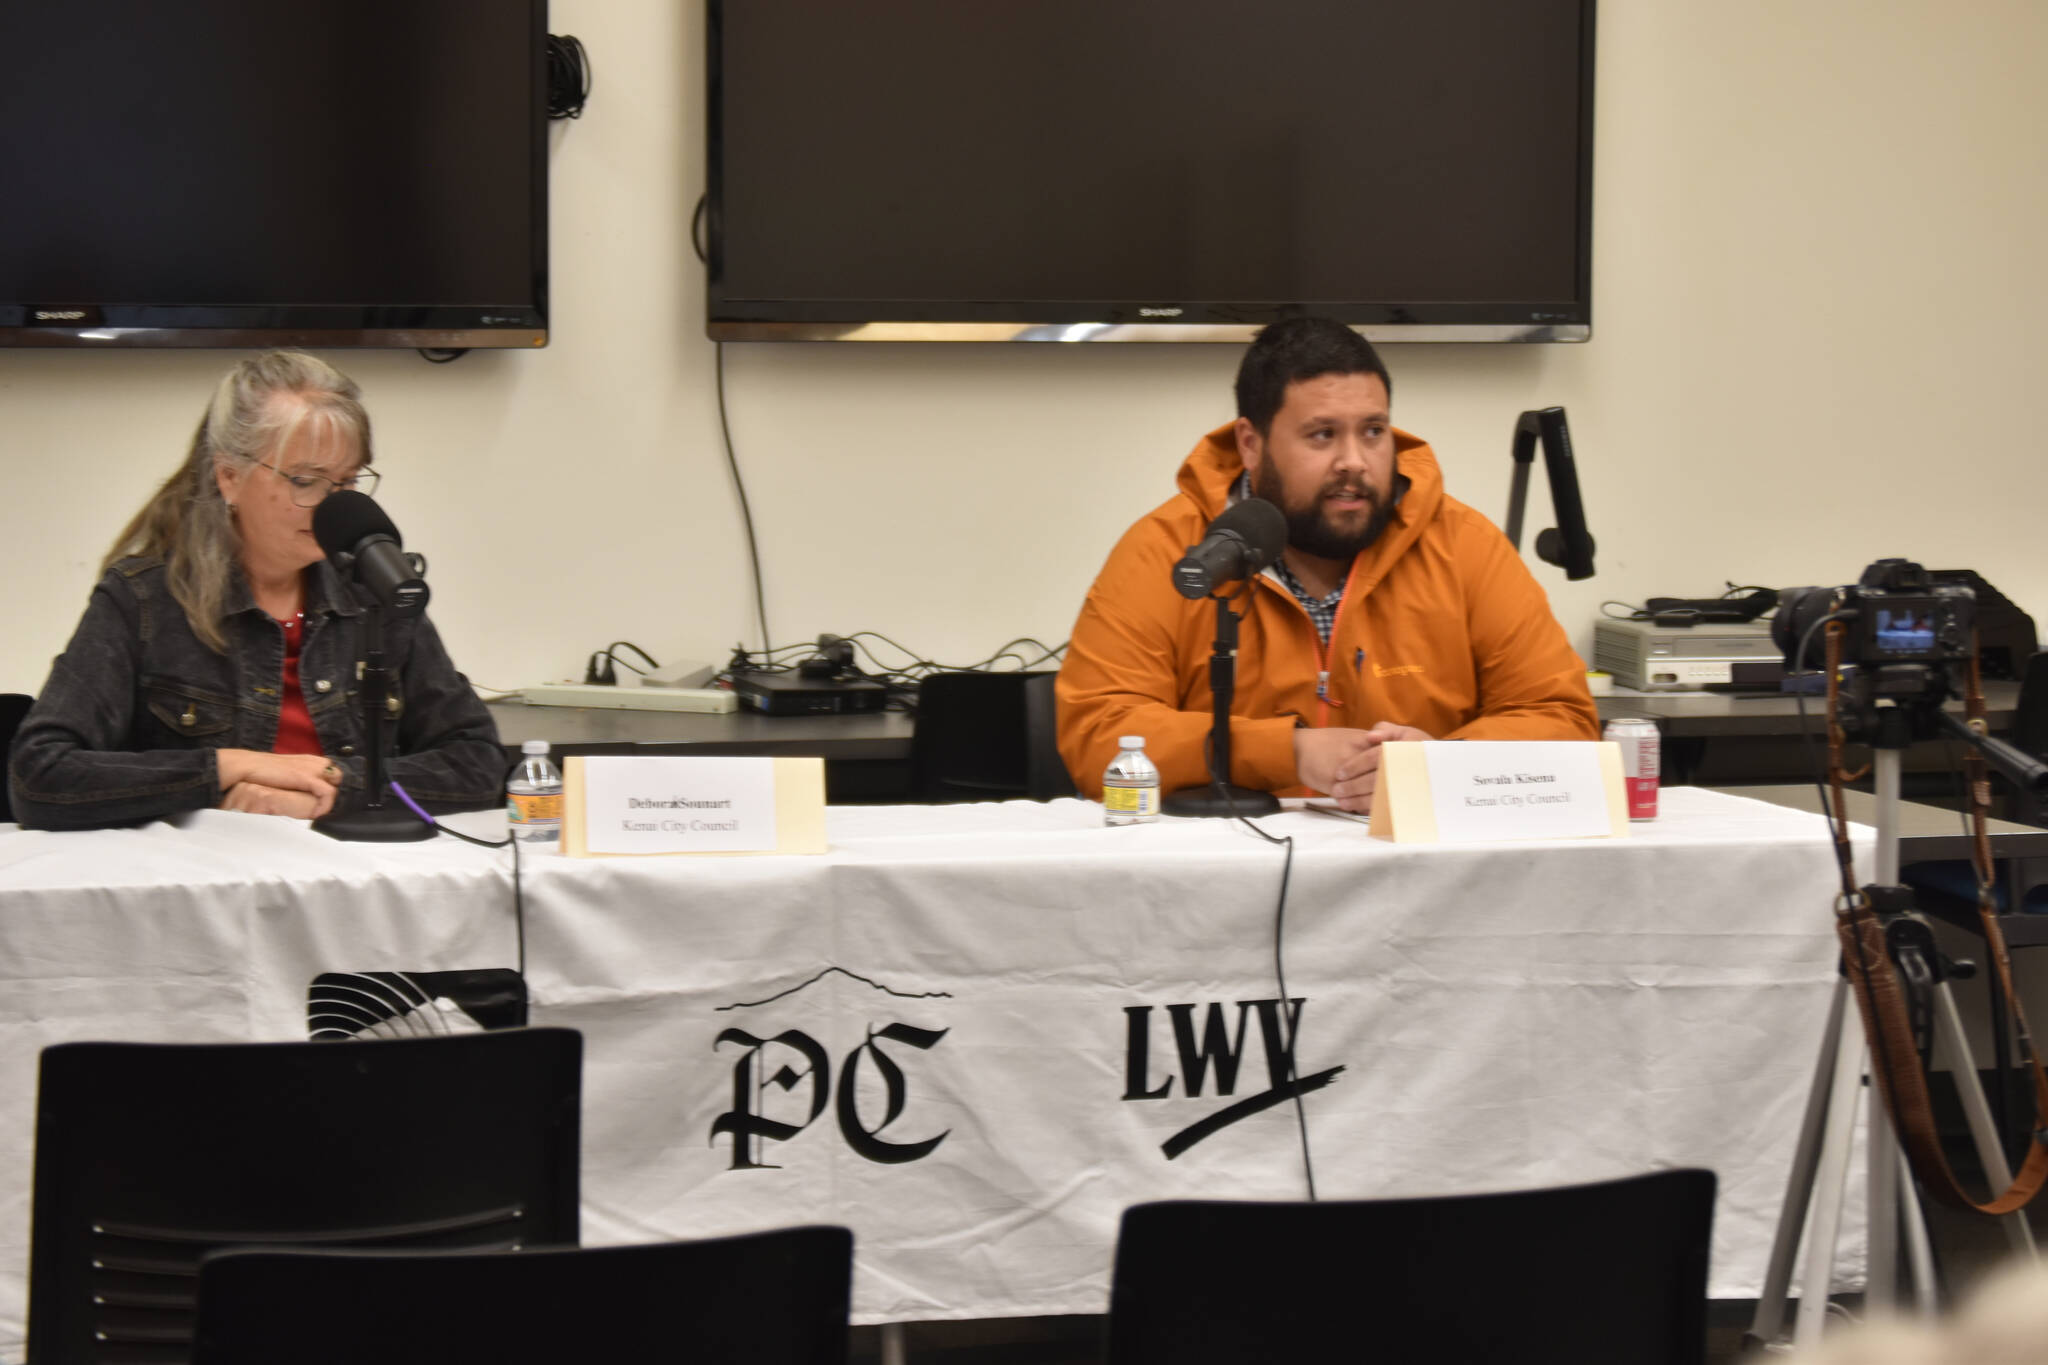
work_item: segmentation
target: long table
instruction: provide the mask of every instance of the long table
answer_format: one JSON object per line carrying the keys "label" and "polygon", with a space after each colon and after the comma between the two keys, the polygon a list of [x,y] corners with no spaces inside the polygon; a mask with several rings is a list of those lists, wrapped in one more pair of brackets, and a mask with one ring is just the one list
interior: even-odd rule
{"label": "long table", "polygon": [[[1617,687],[1612,694],[1595,699],[1603,721],[1621,717],[1647,718],[1657,722],[1663,741],[1664,774],[1667,781],[1707,785],[1810,782],[1813,777],[1814,752],[1802,743],[1801,731],[1825,741],[1825,698],[1805,697],[1803,723],[1800,698],[1778,693],[1695,692],[1642,692]],[[1909,778],[1921,773],[1951,775],[1957,766],[1952,743],[1931,740],[1915,743],[1903,757]],[[2003,734],[2011,728],[2019,698],[2020,684],[2006,679],[1985,682],[1986,720],[1994,733]],[[1849,746],[1851,767],[1867,762],[1863,746]],[[1947,780],[1927,784],[1930,793],[1951,791]],[[1946,709],[1960,716],[1961,701],[1950,700]]]}
{"label": "long table", "polygon": [[[1692,1164],[1720,1174],[1711,1292],[1726,1298],[1757,1293],[1835,974],[1831,857],[1817,817],[1706,790],[1666,789],[1661,819],[1617,840],[1436,847],[1391,846],[1340,817],[1293,810],[1263,823],[1295,841],[1284,918],[1288,1010],[1275,984],[1273,940],[1284,853],[1229,822],[1181,820],[1110,830],[1090,802],[831,809],[829,854],[808,858],[526,860],[523,884],[533,1020],[585,1032],[584,1239],[592,1244],[709,1235],[804,1221],[841,1221],[857,1231],[856,1315],[862,1322],[1102,1311],[1117,1216],[1132,1201],[1176,1197],[1299,1198],[1305,1177],[1283,1046],[1290,1018],[1317,1190],[1324,1199],[1530,1187]],[[451,841],[395,846],[340,846],[290,822],[211,810],[138,829],[80,834],[0,832],[0,1359],[20,1350],[36,1054],[67,1039],[220,1040],[304,1038],[308,981],[321,972],[503,968],[515,954],[508,855]],[[1860,1229],[1850,1227],[1836,1273],[1851,1283],[1860,1271]]]}
{"label": "long table", "polygon": [[[909,791],[909,760],[916,717],[903,711],[840,715],[768,716],[750,712],[703,713],[538,706],[503,699],[489,706],[503,742],[514,752],[523,739],[548,738],[562,753],[786,754],[824,757],[833,800],[901,800]],[[1799,742],[1802,725],[1798,700],[1788,695],[1704,692],[1642,692],[1620,688],[1596,701],[1602,720],[1635,716],[1655,720],[1663,734],[1666,780],[1706,784],[1809,781],[1811,757]],[[2004,733],[2012,723],[2020,685],[1996,679],[1985,684],[1988,720],[1994,733]],[[1946,748],[1930,741],[1909,752],[1910,767],[1949,771],[1953,761]],[[1804,729],[1818,736],[1824,732],[1824,702],[1808,697]]]}
{"label": "long table", "polygon": [[818,757],[825,760],[828,797],[833,803],[896,803],[910,799],[911,752],[916,716],[902,711],[838,714],[770,716],[748,711],[718,713],[547,706],[506,699],[490,703],[488,708],[508,754],[516,754],[525,739],[548,739],[559,756],[676,755],[686,756],[765,755]]}

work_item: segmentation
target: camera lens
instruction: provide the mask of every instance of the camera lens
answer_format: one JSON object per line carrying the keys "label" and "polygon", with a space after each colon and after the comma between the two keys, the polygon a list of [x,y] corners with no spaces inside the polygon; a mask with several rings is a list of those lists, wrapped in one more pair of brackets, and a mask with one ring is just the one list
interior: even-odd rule
{"label": "camera lens", "polygon": [[1825,638],[1815,631],[1808,645],[1806,662],[1794,658],[1801,642],[1816,622],[1828,614],[1836,595],[1837,589],[1825,587],[1796,587],[1780,590],[1778,608],[1772,623],[1772,636],[1784,659],[1787,670],[1793,672],[1821,669],[1825,662]]}

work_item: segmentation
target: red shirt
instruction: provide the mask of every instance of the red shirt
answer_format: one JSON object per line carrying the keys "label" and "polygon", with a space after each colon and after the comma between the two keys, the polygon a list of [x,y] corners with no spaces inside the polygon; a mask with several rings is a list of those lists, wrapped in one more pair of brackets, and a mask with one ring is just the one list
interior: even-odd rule
{"label": "red shirt", "polygon": [[281,711],[274,753],[323,755],[324,750],[318,738],[300,683],[300,656],[304,625],[302,613],[290,620],[277,622],[284,630],[285,650],[282,674]]}

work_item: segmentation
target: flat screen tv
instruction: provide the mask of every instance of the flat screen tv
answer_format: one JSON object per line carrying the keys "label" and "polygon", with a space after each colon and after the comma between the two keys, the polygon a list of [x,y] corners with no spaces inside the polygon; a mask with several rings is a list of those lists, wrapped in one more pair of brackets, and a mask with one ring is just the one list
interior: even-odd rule
{"label": "flat screen tv", "polygon": [[545,344],[547,323],[546,0],[33,0],[0,6],[0,50],[8,55],[0,100],[0,344],[23,346],[253,346],[531,347]]}
{"label": "flat screen tv", "polygon": [[1302,312],[1332,315],[1384,340],[1581,340],[1590,335],[1593,0],[754,0],[708,0],[708,334],[715,339],[1239,340],[1267,321]]}

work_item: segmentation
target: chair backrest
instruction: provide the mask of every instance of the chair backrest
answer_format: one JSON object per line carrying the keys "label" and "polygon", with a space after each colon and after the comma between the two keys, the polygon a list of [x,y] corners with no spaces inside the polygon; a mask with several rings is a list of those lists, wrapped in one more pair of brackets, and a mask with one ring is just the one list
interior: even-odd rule
{"label": "chair backrest", "polygon": [[1025,798],[1043,800],[1076,793],[1057,751],[1053,691],[1056,672],[944,672],[931,674],[921,681],[912,748],[912,798],[918,802],[937,803]]}
{"label": "chair backrest", "polygon": [[71,1043],[42,1053],[37,1114],[28,1342],[31,1365],[103,1360],[181,1362],[189,1358],[194,1275],[204,1252],[225,1245],[426,1246],[504,1249],[577,1242],[581,1036],[571,1029],[530,1029],[393,1041],[239,1044]]}
{"label": "chair backrest", "polygon": [[1288,1362],[1325,1358],[1501,1365],[1698,1362],[1704,1359],[1706,1291],[1715,1178],[1709,1171],[1679,1170],[1604,1183],[1524,1192],[1431,1198],[1309,1203],[1165,1202],[1127,1209],[1116,1250],[1108,1329],[1110,1365]]}
{"label": "chair backrest", "polygon": [[2010,735],[2011,743],[2036,758],[2048,758],[2048,651],[2040,651],[2029,657],[2023,667]]}
{"label": "chair backrest", "polygon": [[0,693],[0,822],[12,822],[14,818],[11,806],[11,746],[16,733],[32,706],[35,698],[24,694]]}
{"label": "chair backrest", "polygon": [[195,1365],[458,1365],[479,1360],[501,1365],[571,1365],[575,1362],[748,1361],[758,1365],[843,1365],[847,1358],[853,1235],[846,1229],[819,1225],[694,1242],[485,1255],[432,1252],[215,1252],[200,1267]]}

